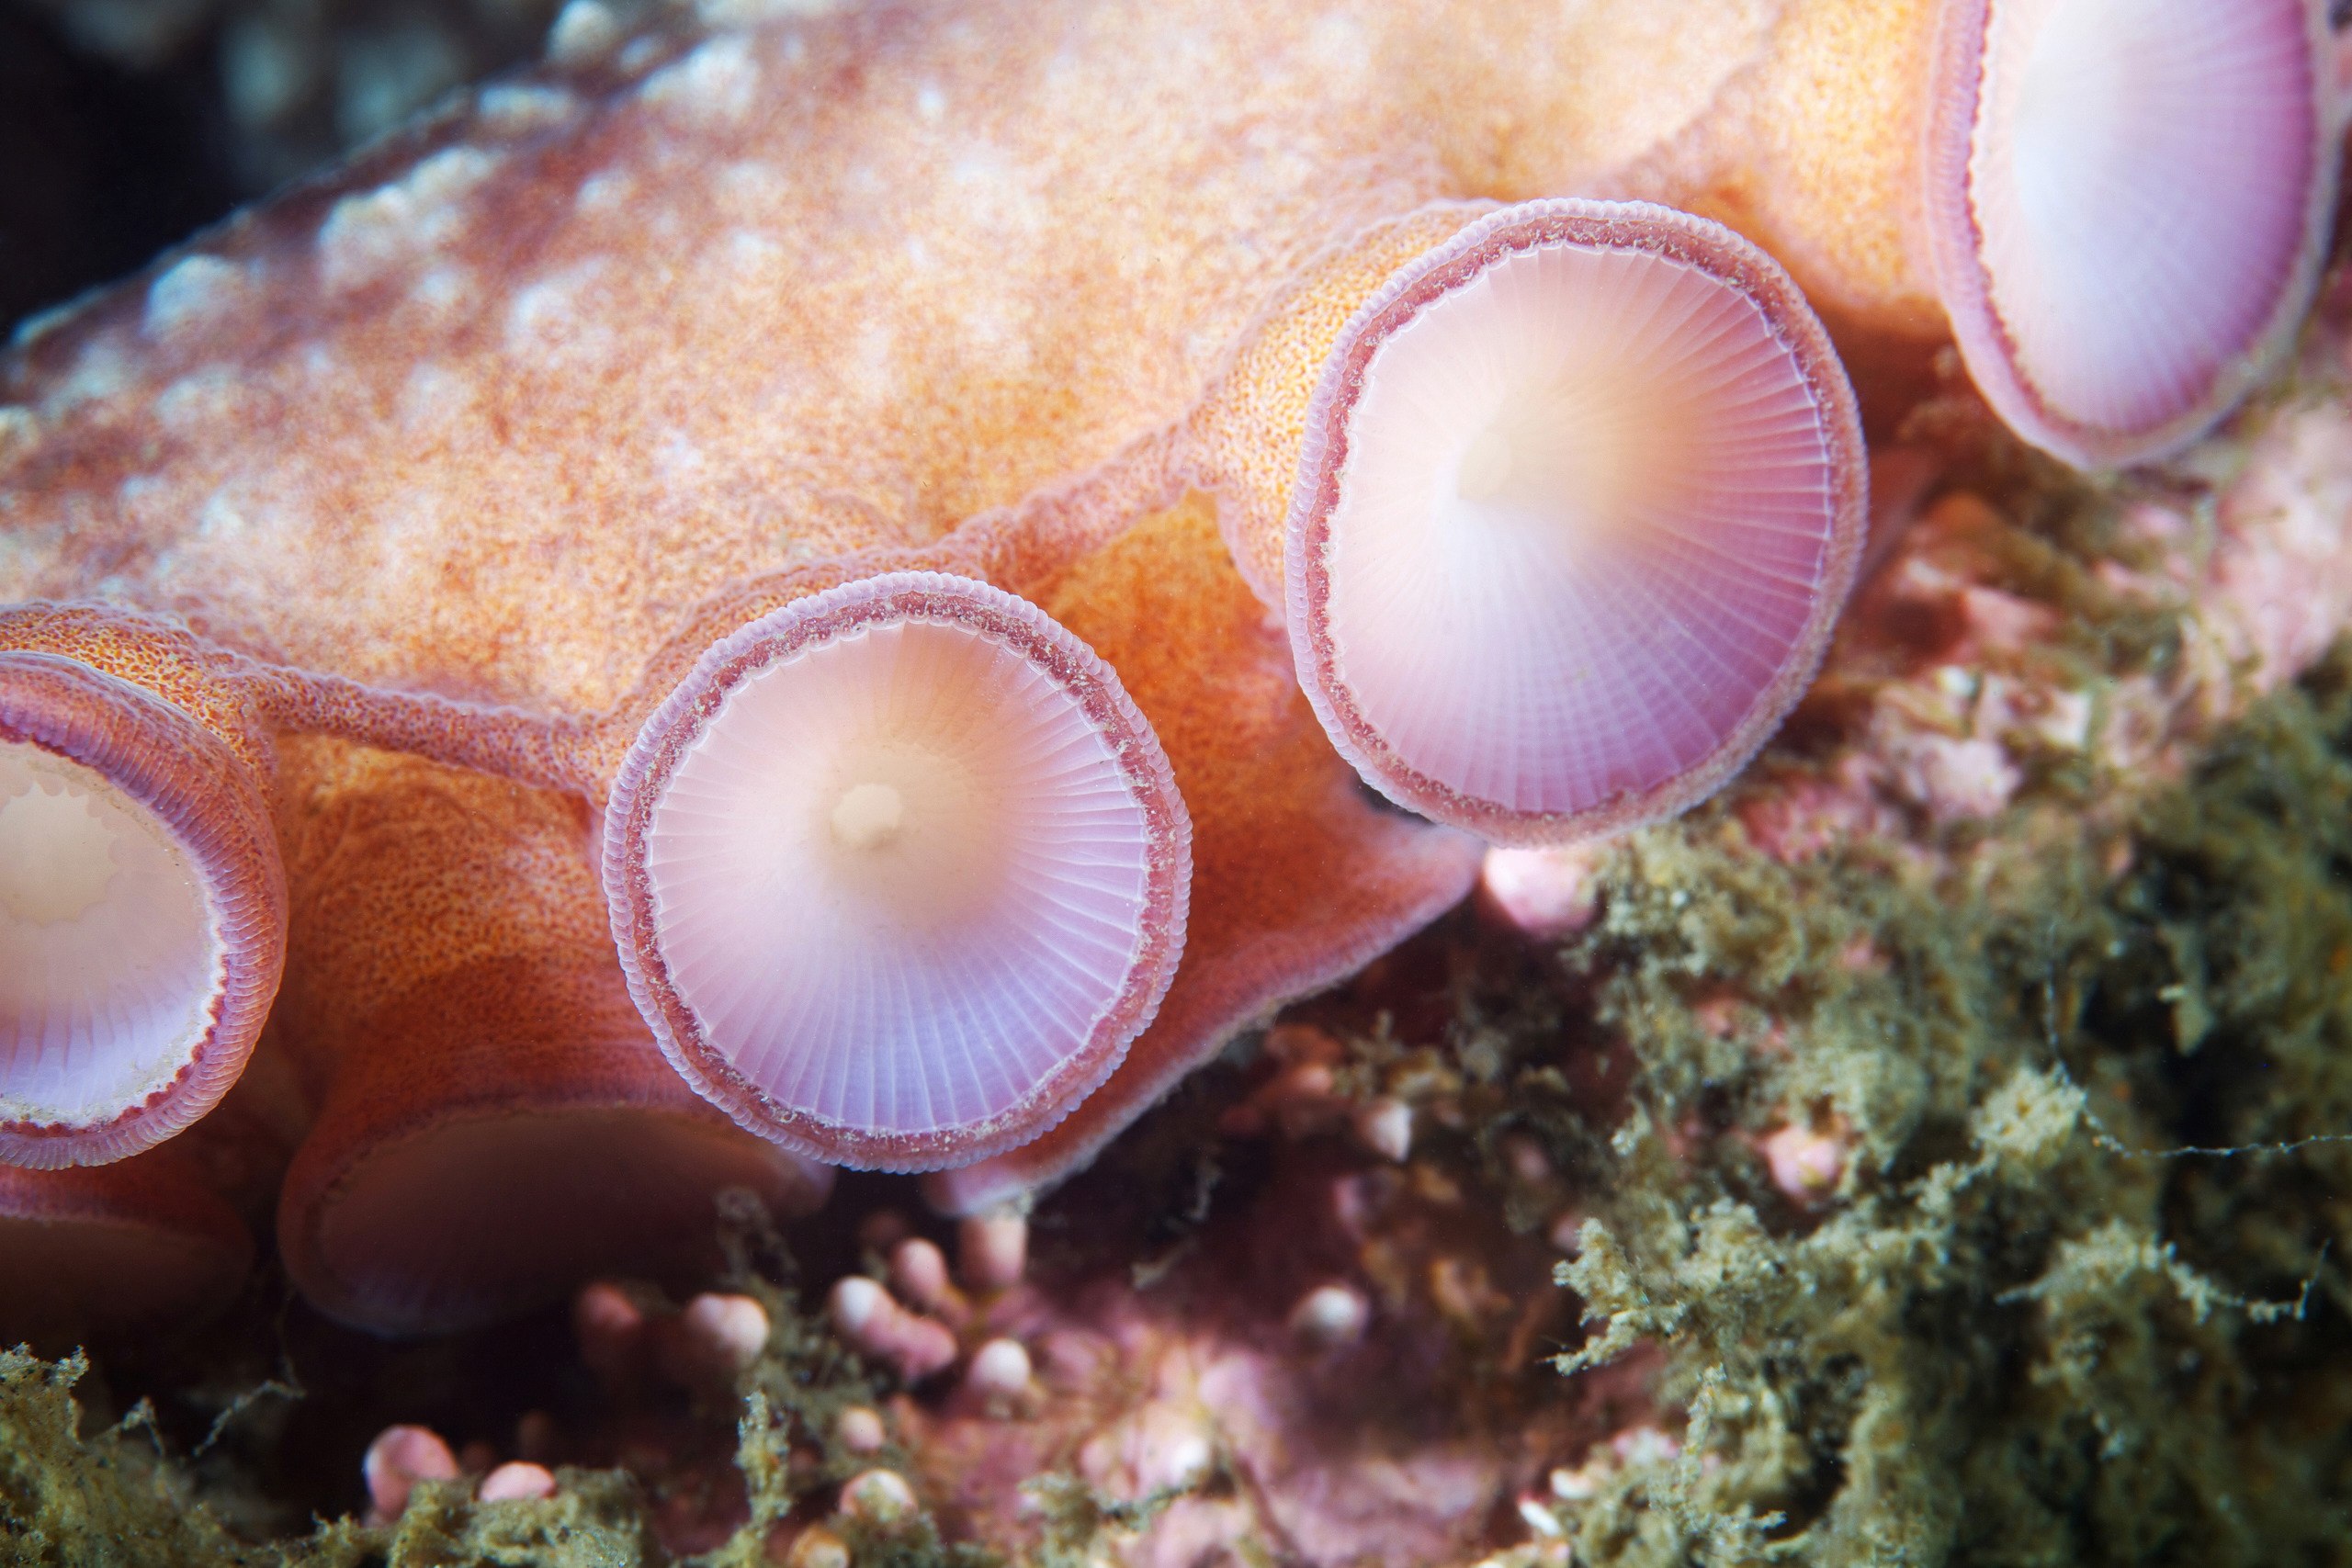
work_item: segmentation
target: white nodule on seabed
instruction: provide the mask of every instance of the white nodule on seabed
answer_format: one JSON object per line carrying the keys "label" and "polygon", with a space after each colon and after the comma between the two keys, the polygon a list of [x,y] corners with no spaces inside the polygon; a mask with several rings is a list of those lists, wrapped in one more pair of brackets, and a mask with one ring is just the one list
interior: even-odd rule
{"label": "white nodule on seabed", "polygon": [[1687,260],[1558,240],[1508,252],[1414,314],[1374,349],[1346,423],[1347,455],[1329,525],[1328,622],[1337,671],[1366,721],[1406,764],[1459,795],[1517,813],[1571,813],[1657,790],[1718,754],[1792,661],[1822,594],[1840,499],[1830,432],[1799,359],[1755,299]]}
{"label": "white nodule on seabed", "polygon": [[976,1351],[967,1372],[967,1386],[975,1393],[985,1398],[1011,1398],[1027,1390],[1033,1374],[1032,1359],[1024,1347],[1017,1339],[1000,1337],[989,1341]]}
{"label": "white nodule on seabed", "polygon": [[1362,1337],[1370,1321],[1370,1303],[1362,1292],[1346,1283],[1335,1282],[1317,1287],[1299,1300],[1290,1315],[1290,1327],[1295,1335],[1321,1348],[1336,1348],[1353,1344]]}
{"label": "white nodule on seabed", "polygon": [[716,1051],[768,1097],[833,1123],[916,1135],[977,1123],[1013,1108],[1089,1042],[1122,993],[1143,941],[1153,829],[1111,742],[1053,674],[995,637],[961,624],[911,620],[865,627],[805,648],[742,678],[675,768],[648,823],[644,863],[669,979]]}
{"label": "white nodule on seabed", "polygon": [[0,742],[0,1119],[76,1124],[106,1120],[139,1103],[180,1070],[208,1027],[210,1007],[224,983],[224,954],[196,867],[160,821],[95,772],[24,742]]}
{"label": "white nodule on seabed", "polygon": [[2160,430],[2210,404],[2218,387],[2233,393],[2297,276],[2306,241],[2315,164],[2317,62],[2312,57],[2305,0],[2004,0],[1991,7],[1968,170],[1969,210],[1943,214],[1941,222],[1973,225],[1992,322],[1957,317],[1961,344],[1984,382],[1993,358],[2006,355],[2018,379],[2059,421],[2120,437]]}

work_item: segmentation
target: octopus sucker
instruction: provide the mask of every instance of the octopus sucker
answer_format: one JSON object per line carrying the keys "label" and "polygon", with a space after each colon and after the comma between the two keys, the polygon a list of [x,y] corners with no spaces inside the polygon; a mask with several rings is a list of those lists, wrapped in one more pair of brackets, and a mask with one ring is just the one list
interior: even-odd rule
{"label": "octopus sucker", "polygon": [[1855,400],[1826,335],[1780,267],[1720,225],[1645,204],[1541,201],[1495,211],[1394,275],[1340,333],[1309,408],[1283,547],[1287,620],[1301,682],[1334,743],[1377,788],[1408,807],[1505,843],[1590,837],[1687,809],[1745,764],[1808,684],[1855,577],[1865,524],[1866,458]]}
{"label": "octopus sucker", "polygon": [[107,1164],[174,1136],[212,1109],[236,1080],[263,1030],[283,968],[287,890],[265,789],[227,741],[177,705],[74,659],[18,647],[0,655],[0,1163],[30,1168]]}
{"label": "octopus sucker", "polygon": [[605,878],[630,987],[680,1072],[746,1126],[810,1155],[850,1165],[917,1169],[969,1162],[1035,1137],[1110,1076],[1166,992],[1182,952],[1190,879],[1190,821],[1154,731],[1097,655],[1026,602],[968,578],[886,572],[772,611],[715,645],[649,723],[623,764],[606,817]]}

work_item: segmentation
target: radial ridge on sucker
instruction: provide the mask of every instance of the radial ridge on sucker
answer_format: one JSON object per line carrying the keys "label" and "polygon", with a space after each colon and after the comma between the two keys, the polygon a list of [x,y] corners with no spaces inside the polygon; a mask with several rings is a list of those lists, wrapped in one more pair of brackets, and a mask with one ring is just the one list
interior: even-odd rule
{"label": "radial ridge on sucker", "polygon": [[905,571],[850,583],[775,610],[716,645],[646,727],[621,769],[607,818],[605,876],[629,986],[672,1060],[699,1090],[752,1130],[818,1157],[854,1166],[918,1170],[966,1163],[1035,1138],[1107,1077],[1156,1008],[1180,956],[1190,874],[1189,822],[1160,746],[1107,665],[1035,607],[986,583]]}
{"label": "radial ridge on sucker", "polygon": [[2197,436],[2243,397],[2293,332],[2313,288],[2333,208],[2340,116],[2330,101],[2325,7],[2308,0],[1953,0],[1940,19],[1928,149],[1928,220],[1939,288],[1969,372],[2000,417],[2029,440],[2077,465],[2119,464],[2163,455]]}
{"label": "radial ridge on sucker", "polygon": [[285,893],[268,813],[243,768],[223,744],[168,701],[67,659],[20,651],[0,653],[0,1162],[39,1168],[107,1162],[167,1138],[209,1109],[238,1076],[263,1024],[283,960]]}
{"label": "radial ridge on sucker", "polygon": [[1506,843],[1556,840],[1624,827],[1681,810],[1717,788],[1768,737],[1809,681],[1854,575],[1864,517],[1864,456],[1850,390],[1821,328],[1778,265],[1720,225],[1647,204],[1548,200],[1499,210],[1407,266],[1362,309],[1335,345],[1310,408],[1284,550],[1290,633],[1301,681],[1332,739],[1369,782],[1405,807]]}

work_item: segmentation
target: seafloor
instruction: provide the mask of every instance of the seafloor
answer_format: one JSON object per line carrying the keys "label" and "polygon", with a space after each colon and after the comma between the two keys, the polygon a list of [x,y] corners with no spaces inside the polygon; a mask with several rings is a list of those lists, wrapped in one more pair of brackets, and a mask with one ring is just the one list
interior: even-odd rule
{"label": "seafloor", "polygon": [[[2130,591],[2213,540],[2155,541],[2132,519],[2150,503],[2205,520],[2264,432],[2342,394],[2340,283],[2294,379],[2187,466],[2098,487],[2059,474],[1964,414],[1929,409],[1905,436],[1941,476],[1921,519],[1884,548],[1822,682],[1768,754],[1717,803],[1595,852],[1579,929],[1537,941],[1476,905],[1228,1052],[1034,1213],[1028,1280],[987,1310],[1039,1350],[1033,1394],[992,1406],[944,1379],[910,1393],[836,1343],[816,1304],[897,1224],[953,1244],[903,1180],[847,1179],[825,1213],[779,1235],[754,1212],[722,1218],[735,1288],[767,1304],[775,1333],[732,1398],[593,1377],[560,1313],[450,1340],[389,1345],[328,1325],[266,1264],[233,1313],[210,1326],[57,1359],[0,1352],[0,1561],[48,1564],[1213,1562],[2352,1563],[2352,645],[2183,743],[2123,745],[2124,698],[2184,682],[2194,594]],[[557,1465],[555,1498],[481,1505],[468,1482],[427,1483],[396,1524],[366,1523],[359,1454],[392,1421],[430,1424],[479,1467],[526,1451]],[[1374,1309],[1362,1339],[1321,1348],[1290,1321],[1306,1292],[1351,1280]],[[1814,1190],[1775,1180],[1764,1143],[1795,1125],[1838,1162]],[[837,1511],[841,1482],[879,1461],[910,1479],[919,1506]],[[1358,1107],[1384,1098],[1412,1107],[1413,1146],[1396,1161],[1355,1132]],[[886,1412],[890,1443],[877,1458],[843,1450],[836,1418],[853,1404]],[[1941,581],[1985,592],[2027,635],[1993,638]],[[1868,759],[1914,777],[1911,796],[1854,782]],[[2051,693],[2091,694],[2085,715],[2034,707]]]}

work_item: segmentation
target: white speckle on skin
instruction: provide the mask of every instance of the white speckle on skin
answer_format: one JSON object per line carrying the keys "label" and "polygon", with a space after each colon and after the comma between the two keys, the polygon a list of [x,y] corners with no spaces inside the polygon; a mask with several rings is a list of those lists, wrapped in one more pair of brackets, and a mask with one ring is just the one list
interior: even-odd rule
{"label": "white speckle on skin", "polygon": [[117,516],[129,521],[142,533],[150,531],[167,521],[176,489],[156,475],[141,473],[129,476],[116,487],[116,505]]}
{"label": "white speckle on skin", "polygon": [[0,601],[15,601],[33,597],[34,593],[29,584],[34,568],[32,540],[16,530],[0,530]]}
{"label": "white speckle on skin", "polygon": [[40,422],[31,410],[19,405],[0,405],[0,468],[28,458],[40,443]]}
{"label": "white speckle on skin", "polygon": [[515,291],[508,310],[505,344],[508,354],[526,360],[582,362],[602,358],[611,350],[614,333],[585,307],[584,299],[609,265],[600,256],[582,262]]}
{"label": "white speckle on skin", "polygon": [[887,402],[897,389],[896,339],[888,326],[877,321],[866,324],[857,334],[845,367],[853,389],[871,405]]}
{"label": "white speckle on skin", "polygon": [[437,364],[426,363],[413,368],[403,383],[395,414],[403,429],[416,434],[458,424],[469,415],[478,400],[474,384],[463,376]]}
{"label": "white speckle on skin", "polygon": [[579,101],[572,94],[560,88],[522,84],[506,84],[483,88],[477,98],[478,116],[485,128],[498,134],[519,135],[564,124],[579,111]]}
{"label": "white speckle on skin", "polygon": [[575,208],[582,212],[605,212],[617,209],[626,204],[634,190],[634,180],[626,172],[608,170],[590,176],[582,183],[575,199]]}
{"label": "white speckle on skin", "polygon": [[[239,475],[212,491],[195,514],[195,540],[210,547],[240,551],[254,543],[270,521],[270,505],[255,498],[260,486],[246,475]],[[168,562],[158,562],[158,576],[162,576]],[[169,564],[180,564],[175,557]]]}
{"label": "white speckle on skin", "polygon": [[777,270],[786,256],[785,249],[771,237],[754,231],[736,231],[729,235],[722,251],[725,270],[740,279],[765,279]]}
{"label": "white speckle on skin", "polygon": [[254,391],[239,370],[228,365],[213,364],[184,376],[165,388],[157,397],[153,410],[160,424],[175,434],[187,435],[209,426],[235,421],[254,405]]}
{"label": "white speckle on skin", "polygon": [[569,0],[549,28],[547,48],[548,57],[556,63],[573,66],[592,63],[604,58],[619,43],[623,28],[611,10],[599,0]]}
{"label": "white speckle on skin", "polygon": [[209,544],[235,545],[246,539],[252,531],[245,511],[231,495],[229,487],[224,486],[207,498],[198,513],[196,537]]}
{"label": "white speckle on skin", "polygon": [[370,283],[389,270],[438,249],[463,231],[467,217],[464,202],[499,166],[500,157],[477,148],[455,146],[427,157],[404,177],[365,193],[345,197],[337,202],[319,231],[322,276],[329,290],[343,290]]}
{"label": "white speckle on skin", "polygon": [[1361,24],[1350,17],[1329,16],[1317,20],[1308,34],[1306,53],[1318,81],[1322,85],[1344,88],[1359,85],[1368,77],[1372,63],[1370,45]]}
{"label": "white speckle on skin", "polygon": [[1018,323],[993,303],[976,301],[958,317],[974,359],[991,365],[1005,374],[1017,374],[1029,367],[1033,360],[1033,345]]}
{"label": "white speckle on skin", "polygon": [[684,433],[673,432],[663,438],[654,451],[652,464],[653,474],[671,491],[693,490],[707,471],[708,461],[701,447]]}
{"label": "white speckle on skin", "polygon": [[697,19],[710,29],[749,27],[775,19],[818,17],[837,10],[837,0],[695,0],[695,8]]}
{"label": "white speckle on skin", "polygon": [[41,415],[51,419],[84,403],[108,399],[134,383],[133,360],[111,333],[89,341],[74,359],[72,368],[49,387],[39,406]]}
{"label": "white speckle on skin", "polygon": [[927,123],[935,123],[944,116],[946,107],[944,94],[936,84],[925,83],[918,89],[915,104],[918,116]]}
{"label": "white speckle on skin", "polygon": [[648,68],[662,56],[666,47],[664,40],[660,36],[647,35],[633,39],[624,48],[616,63],[616,69],[624,74],[633,76]]}
{"label": "white speckle on skin", "polygon": [[445,263],[429,267],[418,279],[410,291],[409,299],[435,314],[444,313],[466,302],[474,293],[474,279],[469,269],[457,265]]}
{"label": "white speckle on skin", "polygon": [[759,89],[759,68],[752,56],[747,39],[739,35],[715,38],[648,78],[639,92],[648,104],[703,122],[735,123],[749,116]]}
{"label": "white speckle on skin", "polygon": [[232,309],[248,295],[248,275],[245,267],[213,255],[198,254],[185,257],[158,276],[149,288],[141,328],[149,337],[164,338],[185,327],[202,325]]}
{"label": "white speckle on skin", "polygon": [[948,176],[976,217],[1002,231],[1025,235],[1040,233],[1046,226],[1046,213],[1022,165],[1008,158],[1000,149],[983,142],[973,142],[948,166]]}
{"label": "white speckle on skin", "polygon": [[729,216],[756,222],[766,220],[790,198],[791,184],[775,166],[756,160],[731,164],[718,173],[714,183],[714,193],[721,211]]}

